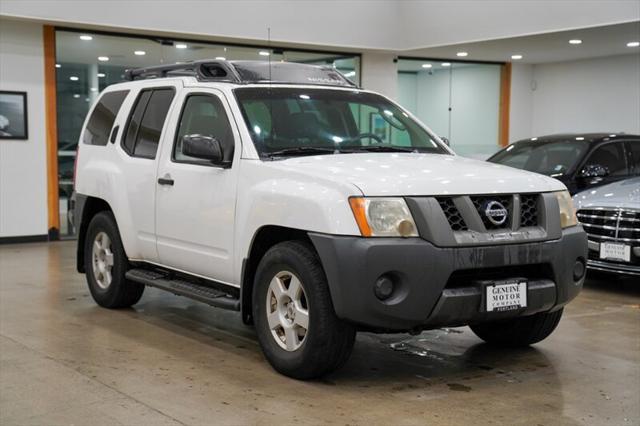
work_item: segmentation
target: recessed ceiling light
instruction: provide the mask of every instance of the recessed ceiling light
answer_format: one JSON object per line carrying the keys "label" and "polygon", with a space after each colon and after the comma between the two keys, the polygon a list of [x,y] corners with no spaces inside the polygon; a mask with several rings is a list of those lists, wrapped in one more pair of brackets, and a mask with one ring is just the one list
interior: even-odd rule
{"label": "recessed ceiling light", "polygon": [[226,58],[221,56],[219,57],[214,58],[217,60],[226,60]]}
{"label": "recessed ceiling light", "polygon": [[580,39],[573,39],[569,40],[569,43],[575,45],[577,45],[582,44],[582,40]]}
{"label": "recessed ceiling light", "polygon": [[74,94],[73,97],[76,98],[80,98],[80,94]]}
{"label": "recessed ceiling light", "polygon": [[519,60],[523,58],[523,55],[517,54],[513,55],[511,57],[512,60]]}
{"label": "recessed ceiling light", "polygon": [[584,137],[576,137],[575,139],[579,141],[581,141],[585,139]]}
{"label": "recessed ceiling light", "polygon": [[456,55],[459,57],[464,57],[468,56],[468,52],[462,51],[461,52],[457,52]]}
{"label": "recessed ceiling light", "polygon": [[68,78],[72,81],[78,81],[79,79],[79,77],[75,76],[71,76]]}
{"label": "recessed ceiling light", "polygon": [[90,41],[94,38],[92,36],[88,35],[81,35],[79,38],[84,41]]}
{"label": "recessed ceiling light", "polygon": [[443,67],[449,67],[451,64],[449,62],[445,62],[440,65]]}
{"label": "recessed ceiling light", "polygon": [[264,56],[268,56],[271,54],[267,51],[259,51],[259,55]]}
{"label": "recessed ceiling light", "polygon": [[61,65],[59,64],[55,64],[55,68],[61,68]]}
{"label": "recessed ceiling light", "polygon": [[97,73],[97,77],[101,78],[105,78],[103,77],[107,76],[103,73]]}
{"label": "recessed ceiling light", "polygon": [[531,141],[535,141],[539,138],[535,137],[530,138]]}
{"label": "recessed ceiling light", "polygon": [[432,64],[426,63],[427,64],[422,64],[422,68],[432,68]]}
{"label": "recessed ceiling light", "polygon": [[630,42],[625,45],[628,47],[636,47],[640,46],[640,42],[638,41],[632,41],[634,42]]}
{"label": "recessed ceiling light", "polygon": [[98,59],[98,61],[104,62],[109,61],[109,57],[105,56],[100,56],[96,59]]}
{"label": "recessed ceiling light", "polygon": [[610,134],[609,137],[616,137],[616,134]]}
{"label": "recessed ceiling light", "polygon": [[175,48],[180,49],[186,49],[188,46],[187,45],[182,43],[179,43],[175,45]]}
{"label": "recessed ceiling light", "polygon": [[146,55],[146,52],[141,50],[138,50],[134,51],[134,54],[138,56],[142,56]]}

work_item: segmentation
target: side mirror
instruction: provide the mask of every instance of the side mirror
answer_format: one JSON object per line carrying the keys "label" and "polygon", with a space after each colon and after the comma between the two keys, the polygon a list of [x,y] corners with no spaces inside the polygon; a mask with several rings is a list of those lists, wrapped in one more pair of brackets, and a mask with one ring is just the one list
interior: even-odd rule
{"label": "side mirror", "polygon": [[599,164],[588,164],[579,172],[579,177],[587,179],[598,178],[602,178],[608,176],[610,172],[607,167],[603,166]]}
{"label": "side mirror", "polygon": [[187,156],[193,157],[210,161],[214,164],[223,164],[223,151],[220,141],[213,137],[196,134],[186,135],[182,138],[182,153]]}

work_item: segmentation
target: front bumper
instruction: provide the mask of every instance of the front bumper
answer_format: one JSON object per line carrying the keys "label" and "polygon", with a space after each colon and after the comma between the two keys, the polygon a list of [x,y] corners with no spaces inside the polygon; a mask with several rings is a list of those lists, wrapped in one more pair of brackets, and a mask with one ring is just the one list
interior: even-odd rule
{"label": "front bumper", "polygon": [[631,247],[631,262],[618,261],[606,259],[601,259],[599,255],[600,251],[600,242],[589,240],[588,243],[589,250],[587,262],[587,267],[594,270],[619,274],[636,276],[640,276],[640,246]]}
{"label": "front bumper", "polygon": [[[585,262],[587,257],[587,237],[581,226],[564,229],[559,239],[541,242],[484,246],[438,247],[421,238],[367,238],[310,233],[310,237],[319,255],[326,273],[336,314],[343,319],[373,330],[395,331],[462,325],[558,309],[577,296],[584,282],[584,274],[578,279],[573,279],[576,262]],[[527,307],[515,311],[487,313],[484,308],[483,289],[492,279],[523,278],[528,279]],[[397,280],[393,295],[385,301],[380,301],[374,294],[374,283],[383,274],[390,274]]]}

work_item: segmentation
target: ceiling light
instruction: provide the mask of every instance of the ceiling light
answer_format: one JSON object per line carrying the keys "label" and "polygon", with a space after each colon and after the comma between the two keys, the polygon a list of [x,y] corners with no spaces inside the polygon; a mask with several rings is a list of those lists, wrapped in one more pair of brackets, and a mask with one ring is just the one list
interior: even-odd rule
{"label": "ceiling light", "polygon": [[443,67],[448,67],[452,65],[448,62],[445,62],[440,65]]}
{"label": "ceiling light", "polygon": [[300,98],[305,100],[309,100],[310,98],[310,96],[305,94],[303,94],[299,95]]}
{"label": "ceiling light", "polygon": [[188,46],[187,45],[182,43],[179,43],[175,45],[175,48],[180,49],[186,49]]}
{"label": "ceiling light", "polygon": [[55,64],[55,68],[61,68],[61,65],[59,64]]}
{"label": "ceiling light", "polygon": [[79,79],[79,77],[75,76],[71,76],[68,78],[72,81],[78,81]]}
{"label": "ceiling light", "polygon": [[609,137],[616,137],[616,134],[610,134]]}
{"label": "ceiling light", "polygon": [[141,50],[136,50],[138,51],[134,51],[134,54],[138,56],[142,56],[146,55],[146,52]]}
{"label": "ceiling light", "polygon": [[219,57],[214,58],[217,60],[224,60],[222,61],[226,60],[226,58],[221,56]]}
{"label": "ceiling light", "polygon": [[432,68],[432,64],[428,64],[428,63],[426,64],[422,64],[422,68],[427,68],[425,69]]}
{"label": "ceiling light", "polygon": [[74,94],[73,97],[76,98],[80,98],[80,95],[78,94]]}
{"label": "ceiling light", "polygon": [[530,138],[531,141],[535,141],[539,138],[535,137]]}
{"label": "ceiling light", "polygon": [[582,40],[578,39],[573,39],[569,40],[569,43],[575,45],[577,45],[582,44]]}
{"label": "ceiling light", "polygon": [[576,137],[575,139],[579,141],[581,141],[585,139],[584,137]]}
{"label": "ceiling light", "polygon": [[640,42],[638,41],[632,41],[634,42],[630,42],[625,45],[628,47],[636,47],[640,46]]}
{"label": "ceiling light", "polygon": [[456,56],[457,55],[459,57],[464,57],[468,56],[468,52],[462,51],[461,52],[457,52]]}
{"label": "ceiling light", "polygon": [[268,56],[271,54],[267,51],[259,51],[259,55],[264,56]]}
{"label": "ceiling light", "polygon": [[103,73],[97,73],[97,77],[99,78],[103,78],[107,76]]}
{"label": "ceiling light", "polygon": [[84,41],[90,41],[94,38],[92,36],[86,35],[81,35],[79,38]]}
{"label": "ceiling light", "polygon": [[104,62],[109,61],[109,57],[105,56],[100,56],[96,59],[98,59],[98,61]]}
{"label": "ceiling light", "polygon": [[511,58],[513,60],[519,60],[523,58],[523,55],[517,54],[516,55],[512,55]]}

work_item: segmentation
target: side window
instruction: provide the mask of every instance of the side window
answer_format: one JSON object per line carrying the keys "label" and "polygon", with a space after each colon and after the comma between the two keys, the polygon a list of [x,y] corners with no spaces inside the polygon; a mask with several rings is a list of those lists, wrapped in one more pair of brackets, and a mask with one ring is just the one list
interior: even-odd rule
{"label": "side window", "polygon": [[169,109],[175,93],[173,89],[164,89],[154,89],[142,91],[137,100],[129,121],[122,144],[124,149],[133,156],[152,159],[155,157],[163,126]]}
{"label": "side window", "polygon": [[196,135],[209,136],[217,139],[221,144],[225,161],[231,161],[233,157],[234,143],[232,130],[225,110],[219,98],[213,95],[198,94],[196,95],[191,95],[186,98],[179,124],[174,146],[173,157],[174,161],[196,163],[209,164],[208,161],[188,156],[182,152],[182,141],[185,135]]}
{"label": "side window", "polygon": [[82,137],[84,144],[97,145],[103,146],[107,144],[108,140],[113,124],[123,102],[129,92],[127,89],[126,91],[116,91],[103,94],[98,103],[95,107],[90,117]]}
{"label": "side window", "polygon": [[630,148],[634,170],[634,174],[640,175],[640,139],[635,141],[628,141],[628,145]]}
{"label": "side window", "polygon": [[618,143],[614,142],[602,146],[596,149],[589,157],[585,165],[599,165],[605,167],[608,171],[610,176],[621,176],[628,175],[629,171],[626,163],[626,159],[624,153],[624,147],[623,143]]}

